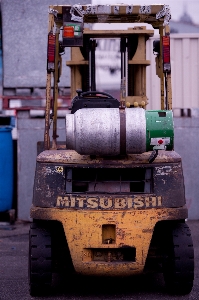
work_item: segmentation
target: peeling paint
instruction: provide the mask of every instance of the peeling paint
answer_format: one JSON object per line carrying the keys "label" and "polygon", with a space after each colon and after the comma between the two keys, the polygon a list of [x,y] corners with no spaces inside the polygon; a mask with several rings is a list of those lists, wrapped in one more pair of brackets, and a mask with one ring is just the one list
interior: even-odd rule
{"label": "peeling paint", "polygon": [[[146,259],[154,228],[156,223],[161,220],[185,219],[187,216],[187,208],[185,207],[172,209],[170,208],[164,208],[150,210],[134,211],[127,211],[123,217],[120,211],[112,211],[108,212],[96,211],[72,211],[53,208],[47,209],[45,208],[31,207],[31,217],[37,219],[56,220],[62,223],[70,251],[74,267],[78,273],[90,275],[102,275],[106,274],[112,276],[122,276],[138,274],[142,273],[144,268]],[[107,224],[111,219],[116,226],[116,240],[114,244],[102,244],[102,239],[100,238],[102,235],[102,225]],[[126,246],[131,247],[136,249],[136,258],[131,261],[122,261],[122,248]],[[104,256],[106,261],[97,261],[93,260],[93,252],[96,251],[101,252]],[[115,263],[116,256],[114,256],[117,252],[120,257],[120,261]],[[111,253],[108,261],[107,256],[109,252]],[[100,249],[99,251],[94,249]]]}
{"label": "peeling paint", "polygon": [[64,170],[62,166],[56,166],[53,168],[49,166],[48,168],[48,166],[43,168],[43,172],[45,176],[54,174],[55,173],[61,174],[63,175]]}
{"label": "peeling paint", "polygon": [[57,17],[58,11],[51,8],[49,10],[49,14],[53,14],[56,18]]}
{"label": "peeling paint", "polygon": [[164,5],[162,10],[156,14],[156,19],[160,19],[160,18],[164,17],[164,21],[163,25],[169,25],[169,22],[171,18],[171,14],[170,10],[169,5]]}
{"label": "peeling paint", "polygon": [[133,5],[130,5],[126,7],[126,14],[132,14],[133,10]]}
{"label": "peeling paint", "polygon": [[139,13],[142,14],[150,14],[151,12],[151,6],[149,5],[144,5],[140,7]]}
{"label": "peeling paint", "polygon": [[[81,155],[76,152],[72,150],[46,150],[38,155],[37,160],[39,162],[45,162],[62,163],[66,164],[68,163],[72,165],[74,164],[83,165],[94,165],[98,164],[103,165],[114,165],[120,167],[123,165],[135,165],[135,163],[140,164],[147,163],[148,165],[148,160],[151,154],[151,151],[140,154],[131,154],[124,156],[126,157],[121,159],[109,158],[109,159],[97,156],[95,158],[91,158],[90,155]],[[160,150],[156,159],[155,162],[160,163],[177,162],[181,162],[181,156],[174,151],[168,151]]]}
{"label": "peeling paint", "polygon": [[155,168],[157,172],[156,175],[158,176],[162,176],[169,175],[172,171],[172,167],[170,166],[159,166],[161,167],[157,167]]}
{"label": "peeling paint", "polygon": [[114,14],[119,14],[119,6],[114,6]]}

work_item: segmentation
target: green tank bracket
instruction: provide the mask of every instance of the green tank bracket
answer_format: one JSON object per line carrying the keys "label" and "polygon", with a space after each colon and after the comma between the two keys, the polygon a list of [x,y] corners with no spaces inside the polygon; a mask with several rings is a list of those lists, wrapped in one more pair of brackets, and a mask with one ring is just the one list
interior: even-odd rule
{"label": "green tank bracket", "polygon": [[158,150],[173,150],[174,146],[174,131],[173,114],[171,110],[153,110],[149,111],[146,111],[146,149],[147,151]]}

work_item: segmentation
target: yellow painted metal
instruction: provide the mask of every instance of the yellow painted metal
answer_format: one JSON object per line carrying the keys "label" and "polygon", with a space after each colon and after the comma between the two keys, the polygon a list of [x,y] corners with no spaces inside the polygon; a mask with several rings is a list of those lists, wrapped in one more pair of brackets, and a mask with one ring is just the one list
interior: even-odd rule
{"label": "yellow painted metal", "polygon": [[168,106],[168,110],[172,110],[172,92],[171,77],[171,73],[170,73],[168,74],[167,75],[167,92]]}
{"label": "yellow painted metal", "polygon": [[57,11],[57,13],[62,14],[62,7],[64,6],[60,5],[50,5],[49,8],[53,10]]}
{"label": "yellow painted metal", "polygon": [[[46,150],[50,148],[50,142],[49,131],[50,113],[51,95],[51,72],[47,72],[46,92],[46,99],[45,116],[45,124],[44,141],[44,149]],[[54,20],[54,16],[53,14],[49,14],[48,32],[48,33],[52,31],[53,30]]]}
{"label": "yellow painted metal", "polygon": [[[112,165],[116,167],[129,167],[136,164],[148,164],[148,160],[152,152],[147,152],[140,154],[132,154],[128,155],[122,159],[119,160],[100,157],[92,158],[88,155],[79,155],[76,151],[72,150],[48,150],[41,153],[37,156],[37,161],[40,162],[54,163],[63,164],[77,165],[82,166],[91,165],[102,166],[103,164],[107,166]],[[159,150],[156,159],[156,163],[181,162],[181,156],[174,151],[169,151]]]}
{"label": "yellow painted metal", "polygon": [[[164,21],[164,17],[159,18],[157,20],[156,15],[162,11],[164,16],[164,9],[165,11],[164,5],[160,4],[149,5],[147,10],[145,10],[145,6],[141,5],[136,5],[118,4],[116,5],[105,5],[103,10],[103,5],[100,5],[100,9],[96,11],[97,10],[90,11],[90,13],[87,13],[90,5],[81,5],[83,19],[84,23],[145,23],[151,23],[154,28],[158,28]],[[63,12],[63,7],[67,7],[71,8],[74,5],[51,5],[50,8],[52,10],[56,13],[56,12],[61,15]],[[61,18],[58,18],[56,22],[61,24]],[[98,5],[93,6],[98,8]],[[115,8],[118,8],[117,13]]]}
{"label": "yellow painted metal", "polygon": [[55,34],[56,41],[55,52],[55,68],[54,77],[53,102],[54,107],[53,112],[53,136],[52,145],[52,149],[57,149],[57,107],[58,91],[58,87],[59,73],[58,69],[59,57],[60,57],[59,52],[59,29],[57,29],[57,31]]}
{"label": "yellow painted metal", "polygon": [[[143,35],[147,37],[152,37],[154,34],[154,30],[150,29],[150,30],[145,28],[147,27],[143,26],[139,26],[139,27],[128,28],[124,30],[93,30],[86,28],[84,30],[84,35],[89,35],[93,38],[110,38],[126,36],[129,34]],[[144,51],[144,50],[145,49],[141,50]]]}
{"label": "yellow painted metal", "polygon": [[164,98],[165,100],[164,89],[164,81],[163,64],[163,59],[162,61],[163,53],[163,47],[162,43],[163,31],[164,30],[163,26],[160,26],[159,30],[160,36],[160,74],[159,72],[160,76],[160,82],[161,98],[161,110],[164,110],[165,108],[165,103]]}
{"label": "yellow painted metal", "polygon": [[103,225],[102,226],[102,244],[115,244],[116,242],[116,225],[114,224],[105,224]]}
{"label": "yellow painted metal", "polygon": [[130,105],[133,105],[135,107],[139,107],[137,106],[145,108],[148,103],[148,101],[146,100],[148,100],[147,96],[127,96],[126,99],[126,107],[130,107]]}
{"label": "yellow painted metal", "polygon": [[47,73],[46,93],[46,99],[45,116],[45,124],[44,141],[44,149],[47,150],[50,148],[50,142],[49,131],[50,113],[51,94],[51,73]]}
{"label": "yellow painted metal", "polygon": [[[166,74],[166,78],[165,79],[167,82],[167,103],[168,107],[167,108],[168,110],[172,110],[172,92],[171,77],[171,72],[170,72]],[[165,35],[170,36],[170,30],[169,26],[165,26]]]}
{"label": "yellow painted metal", "polygon": [[71,47],[71,60],[66,62],[66,65],[71,67],[71,98],[75,97],[77,93],[76,90],[78,89],[82,89],[82,84],[81,67],[83,65],[88,65],[88,61],[86,60],[84,60],[83,55],[82,55],[80,50],[79,47]]}
{"label": "yellow painted metal", "polygon": [[[51,208],[43,208],[33,207],[31,210],[31,217],[38,219],[56,220],[62,223],[72,259],[75,270],[79,273],[90,275],[128,276],[130,275],[142,273],[143,271],[147,255],[155,224],[161,220],[178,219],[187,217],[187,209],[184,207],[176,209],[166,208],[162,208],[146,210],[107,211],[91,210],[75,210]],[[116,262],[96,261],[93,260],[92,249],[115,249],[121,248],[125,246],[136,248],[136,256],[135,261]],[[115,243],[109,244],[104,244],[102,239],[103,235],[103,225],[115,225]]]}

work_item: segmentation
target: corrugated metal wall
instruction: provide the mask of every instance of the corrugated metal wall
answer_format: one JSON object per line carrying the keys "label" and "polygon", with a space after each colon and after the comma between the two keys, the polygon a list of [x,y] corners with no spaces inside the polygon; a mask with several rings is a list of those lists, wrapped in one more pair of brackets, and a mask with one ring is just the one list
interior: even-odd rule
{"label": "corrugated metal wall", "polygon": [[[171,34],[171,53],[172,75],[173,108],[195,108],[199,107],[199,34]],[[149,99],[149,104],[146,109],[156,109],[160,108],[160,86],[159,79],[156,75],[155,68],[155,61],[153,53],[153,40],[156,38],[154,37],[147,42],[147,59],[150,59],[151,63],[151,66],[147,67],[147,95]]]}

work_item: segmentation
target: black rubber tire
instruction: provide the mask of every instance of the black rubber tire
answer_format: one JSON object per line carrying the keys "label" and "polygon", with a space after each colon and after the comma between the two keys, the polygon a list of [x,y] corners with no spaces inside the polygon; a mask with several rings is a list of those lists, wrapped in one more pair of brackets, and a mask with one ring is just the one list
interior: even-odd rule
{"label": "black rubber tire", "polygon": [[44,293],[48,290],[51,285],[52,281],[52,251],[51,232],[47,222],[34,222],[30,225],[29,238],[29,266],[28,270],[29,280],[29,286],[31,296],[36,296]]}
{"label": "black rubber tire", "polygon": [[192,239],[190,229],[186,223],[173,223],[169,228],[166,233],[164,239],[164,246],[163,253],[164,251],[163,260],[163,273],[166,286],[169,292],[173,294],[187,294],[191,292],[193,286],[194,276],[194,252]]}

